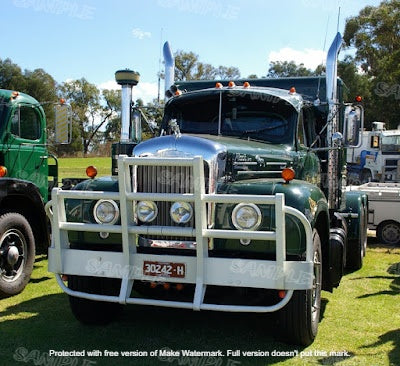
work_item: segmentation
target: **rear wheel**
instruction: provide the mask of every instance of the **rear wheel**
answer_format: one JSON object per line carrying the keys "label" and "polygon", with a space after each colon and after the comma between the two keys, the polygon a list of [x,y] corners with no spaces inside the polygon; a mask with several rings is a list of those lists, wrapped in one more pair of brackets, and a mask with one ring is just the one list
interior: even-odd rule
{"label": "rear wheel", "polygon": [[[90,300],[73,296],[69,296],[71,310],[76,319],[85,324],[106,324],[114,320],[120,313],[123,307],[118,303]],[[119,294],[120,284],[120,280],[111,278],[103,278],[79,276],[68,276],[68,287],[72,290],[94,294],[111,295],[116,296]]]}
{"label": "rear wheel", "polygon": [[395,221],[391,220],[389,221],[385,221],[379,224],[377,228],[377,237],[379,241],[386,244],[395,245],[399,245],[400,243],[400,224]]}
{"label": "rear wheel", "polygon": [[35,257],[35,242],[33,233],[29,223],[24,216],[18,213],[7,213],[0,216],[0,297],[6,297],[15,295],[21,292],[25,287],[29,281],[33,268]]}
{"label": "rear wheel", "polygon": [[322,276],[322,269],[321,262],[322,258],[321,251],[321,242],[318,232],[314,229],[313,234],[314,257],[313,255],[314,267],[314,277],[312,289],[306,290],[298,290],[294,291],[292,298],[288,304],[284,308],[279,311],[279,320],[281,332],[281,338],[286,342],[306,346],[310,345],[314,340],[317,334],[320,315],[321,296]]}

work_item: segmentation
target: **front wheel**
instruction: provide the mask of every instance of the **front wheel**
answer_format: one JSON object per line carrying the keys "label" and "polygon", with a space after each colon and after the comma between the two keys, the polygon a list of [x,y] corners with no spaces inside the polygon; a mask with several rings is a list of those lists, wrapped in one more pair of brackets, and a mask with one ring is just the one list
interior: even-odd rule
{"label": "front wheel", "polygon": [[379,224],[377,228],[377,237],[379,241],[385,244],[395,245],[399,245],[400,243],[400,225],[398,222],[391,220],[387,221],[385,221]]}
{"label": "front wheel", "polygon": [[24,216],[18,213],[13,213],[9,212],[0,216],[0,297],[6,297],[15,295],[21,292],[25,287],[29,281],[33,268],[35,257],[35,242],[33,233],[29,223]]}
{"label": "front wheel", "polygon": [[322,269],[321,262],[322,258],[321,251],[321,241],[318,233],[314,228],[313,235],[314,257],[313,256],[314,266],[314,277],[312,289],[304,290],[298,290],[294,291],[292,298],[288,304],[284,308],[280,310],[278,314],[281,332],[281,338],[286,342],[306,346],[310,345],[314,340],[317,334],[320,315],[321,296],[322,276]]}
{"label": "front wheel", "polygon": [[[69,296],[69,299],[71,310],[76,319],[85,324],[107,324],[116,318],[121,312],[122,307],[119,303],[90,300],[73,296]],[[118,296],[119,292],[121,280],[110,278],[103,278],[79,276],[74,276],[70,275],[68,278],[68,287],[72,290],[94,294],[109,295]]]}

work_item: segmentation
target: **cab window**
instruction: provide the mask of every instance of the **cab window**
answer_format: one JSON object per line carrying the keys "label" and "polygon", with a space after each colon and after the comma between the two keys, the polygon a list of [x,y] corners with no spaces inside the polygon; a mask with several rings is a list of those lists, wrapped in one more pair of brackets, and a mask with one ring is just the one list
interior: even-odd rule
{"label": "cab window", "polygon": [[41,133],[40,118],[35,108],[28,106],[20,106],[15,112],[12,118],[11,123],[10,132],[15,136],[25,139],[32,140],[36,140],[40,139]]}

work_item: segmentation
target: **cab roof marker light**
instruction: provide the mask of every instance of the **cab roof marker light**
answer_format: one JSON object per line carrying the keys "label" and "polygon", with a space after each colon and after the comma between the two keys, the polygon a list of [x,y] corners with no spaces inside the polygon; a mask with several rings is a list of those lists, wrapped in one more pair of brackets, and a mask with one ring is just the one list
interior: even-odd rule
{"label": "cab roof marker light", "polygon": [[215,88],[218,89],[224,88],[223,87],[223,85],[219,82],[218,82],[215,84]]}
{"label": "cab roof marker light", "polygon": [[295,94],[296,92],[296,91],[295,87],[291,87],[289,91],[289,94]]}
{"label": "cab roof marker light", "polygon": [[229,88],[233,88],[237,86],[236,85],[234,81],[229,81],[228,86]]}
{"label": "cab roof marker light", "polygon": [[243,87],[244,88],[249,88],[251,86],[249,82],[245,81],[247,82],[244,82]]}

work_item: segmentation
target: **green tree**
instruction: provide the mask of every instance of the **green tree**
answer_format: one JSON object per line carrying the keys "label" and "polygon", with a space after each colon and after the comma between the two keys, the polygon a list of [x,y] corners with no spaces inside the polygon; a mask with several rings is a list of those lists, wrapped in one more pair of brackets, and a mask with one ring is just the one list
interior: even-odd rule
{"label": "green tree", "polygon": [[400,52],[400,0],[385,0],[378,7],[367,6],[360,11],[359,15],[348,19],[346,23],[344,35],[344,40],[347,46],[356,48],[355,60],[359,66],[370,79],[370,99],[365,98],[367,112],[369,121],[378,120],[383,121],[388,123],[387,127],[394,128],[398,125],[398,114],[400,95],[400,70],[399,66]]}
{"label": "green tree", "polygon": [[217,78],[224,79],[236,79],[240,77],[240,72],[238,68],[232,66],[228,67],[223,66],[215,67],[207,63],[203,63],[199,61],[199,56],[193,52],[185,52],[179,49],[175,54],[175,74],[176,80],[182,81],[193,80],[212,80]]}
{"label": "green tree", "polygon": [[306,68],[303,63],[299,64],[299,65],[294,62],[296,61],[271,61],[269,67],[267,77],[274,78],[287,77],[309,76],[314,75],[312,70]]}
{"label": "green tree", "polygon": [[90,150],[95,149],[97,143],[101,142],[99,135],[103,135],[99,130],[111,119],[115,117],[118,108],[118,93],[114,91],[104,90],[101,94],[99,89],[93,84],[89,83],[84,77],[80,79],[63,83],[60,88],[60,92],[67,101],[71,104],[73,115],[73,140],[71,149],[76,151],[80,146],[85,156]]}

